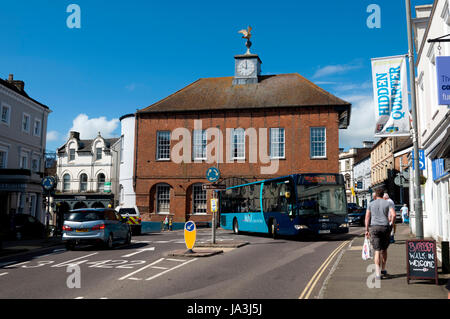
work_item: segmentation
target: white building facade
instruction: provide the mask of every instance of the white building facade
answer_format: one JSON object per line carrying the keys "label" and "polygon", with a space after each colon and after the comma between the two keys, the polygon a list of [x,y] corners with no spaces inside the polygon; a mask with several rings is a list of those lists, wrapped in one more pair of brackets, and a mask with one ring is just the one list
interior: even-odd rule
{"label": "white building facade", "polygon": [[355,191],[358,204],[362,207],[367,207],[368,203],[370,203],[372,195],[371,184],[371,158],[370,154],[356,163],[355,163],[353,168],[354,180],[357,186]]}
{"label": "white building facade", "polygon": [[42,223],[46,222],[45,210],[43,206],[43,191],[40,184],[44,174],[44,159],[46,143],[47,120],[51,110],[45,105],[29,97],[24,88],[25,82],[14,80],[12,73],[7,80],[0,79],[0,223],[6,223],[12,214],[30,214]]}
{"label": "white building facade", "polygon": [[[423,208],[423,214],[424,236],[433,238],[439,241],[448,241],[450,237],[450,198],[449,194],[450,190],[448,166],[445,169],[445,162],[448,165],[449,156],[450,124],[450,105],[439,105],[438,96],[436,58],[440,56],[450,56],[450,42],[435,42],[429,43],[428,40],[438,38],[450,34],[450,12],[448,0],[436,0],[432,5],[416,7],[416,19],[414,20],[417,56],[417,76],[416,80],[419,148],[423,149],[426,157],[425,168],[422,172],[424,177],[421,181]],[[415,220],[414,211],[412,211],[411,218],[412,233],[415,233]],[[410,193],[411,203],[413,203],[413,187],[410,187]]]}

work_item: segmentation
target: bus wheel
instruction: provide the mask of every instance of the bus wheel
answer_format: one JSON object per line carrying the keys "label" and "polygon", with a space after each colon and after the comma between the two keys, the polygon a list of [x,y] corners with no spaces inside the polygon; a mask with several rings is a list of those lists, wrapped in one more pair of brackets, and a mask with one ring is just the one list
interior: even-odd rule
{"label": "bus wheel", "polygon": [[275,239],[277,238],[277,223],[275,219],[274,218],[270,224],[270,226],[269,231],[272,238]]}
{"label": "bus wheel", "polygon": [[238,235],[239,233],[239,228],[237,219],[234,219],[233,224],[233,230],[234,234]]}

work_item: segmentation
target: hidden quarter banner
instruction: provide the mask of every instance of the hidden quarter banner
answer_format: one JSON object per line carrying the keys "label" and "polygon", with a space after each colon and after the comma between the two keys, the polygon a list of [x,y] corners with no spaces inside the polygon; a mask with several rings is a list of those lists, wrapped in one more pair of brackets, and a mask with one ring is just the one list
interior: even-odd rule
{"label": "hidden quarter banner", "polygon": [[403,55],[391,57],[377,58],[372,59],[372,73],[376,120],[375,137],[406,136],[410,136],[410,120],[409,109],[406,62],[406,57]]}

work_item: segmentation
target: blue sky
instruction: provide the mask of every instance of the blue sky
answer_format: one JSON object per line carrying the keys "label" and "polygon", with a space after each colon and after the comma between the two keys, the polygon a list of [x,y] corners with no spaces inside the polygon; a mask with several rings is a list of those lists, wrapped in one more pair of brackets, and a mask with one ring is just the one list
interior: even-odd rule
{"label": "blue sky", "polygon": [[[64,144],[69,129],[82,130],[82,137],[87,138],[101,130],[103,136],[120,136],[119,117],[152,104],[200,78],[209,77],[232,76],[234,71],[234,55],[245,53],[245,41],[237,31],[251,25],[253,29],[252,53],[257,53],[263,62],[262,74],[299,73],[335,95],[353,103],[352,118],[349,129],[340,131],[340,147],[361,147],[362,140],[374,140],[370,125],[373,121],[371,71],[370,58],[408,53],[404,0],[292,1],[166,1],[44,0],[14,1],[0,0],[0,77],[4,79],[12,72],[16,79],[25,81],[25,89],[29,95],[50,107],[53,112],[49,115],[47,150],[53,150]],[[72,2],[81,8],[81,29],[70,29],[65,22],[70,14],[65,11]],[[372,2],[381,8],[381,29],[369,29],[366,23],[368,17],[367,8]],[[432,3],[432,0],[412,0],[412,5]]]}

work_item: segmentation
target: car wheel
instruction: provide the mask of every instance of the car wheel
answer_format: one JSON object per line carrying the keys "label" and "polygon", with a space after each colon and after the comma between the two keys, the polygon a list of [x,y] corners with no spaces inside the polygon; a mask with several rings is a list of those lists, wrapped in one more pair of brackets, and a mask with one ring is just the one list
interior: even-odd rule
{"label": "car wheel", "polygon": [[105,244],[107,249],[112,249],[113,247],[113,236],[114,235],[110,234]]}
{"label": "car wheel", "polygon": [[128,245],[131,244],[131,240],[132,234],[131,236],[131,231],[128,231],[125,243],[126,244]]}

